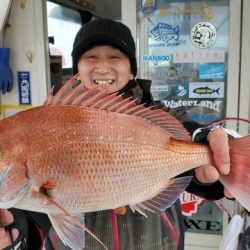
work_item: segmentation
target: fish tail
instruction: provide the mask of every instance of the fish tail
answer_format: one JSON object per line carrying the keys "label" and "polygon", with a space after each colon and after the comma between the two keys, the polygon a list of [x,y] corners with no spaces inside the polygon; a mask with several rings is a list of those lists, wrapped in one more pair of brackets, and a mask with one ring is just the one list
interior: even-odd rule
{"label": "fish tail", "polygon": [[215,93],[219,94],[220,87],[214,91],[217,92]]}
{"label": "fish tail", "polygon": [[220,176],[220,180],[229,191],[241,204],[243,206],[250,212],[250,136],[244,136],[246,137],[236,138],[229,141],[231,165],[230,173],[228,175],[224,175]]}

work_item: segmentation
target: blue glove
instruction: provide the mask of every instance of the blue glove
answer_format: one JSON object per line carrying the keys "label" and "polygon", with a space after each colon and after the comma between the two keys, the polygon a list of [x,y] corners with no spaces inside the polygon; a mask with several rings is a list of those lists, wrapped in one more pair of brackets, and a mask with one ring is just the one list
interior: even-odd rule
{"label": "blue glove", "polygon": [[10,48],[0,48],[0,92],[1,90],[4,95],[8,90],[9,93],[12,89],[13,83],[13,77],[11,69],[9,65]]}

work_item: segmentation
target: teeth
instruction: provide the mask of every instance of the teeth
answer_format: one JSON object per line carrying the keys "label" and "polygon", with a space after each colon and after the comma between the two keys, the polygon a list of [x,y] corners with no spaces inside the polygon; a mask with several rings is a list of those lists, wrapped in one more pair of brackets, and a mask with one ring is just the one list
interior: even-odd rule
{"label": "teeth", "polygon": [[94,80],[95,85],[96,84],[99,84],[108,85],[106,84],[110,85],[114,83],[114,80]]}

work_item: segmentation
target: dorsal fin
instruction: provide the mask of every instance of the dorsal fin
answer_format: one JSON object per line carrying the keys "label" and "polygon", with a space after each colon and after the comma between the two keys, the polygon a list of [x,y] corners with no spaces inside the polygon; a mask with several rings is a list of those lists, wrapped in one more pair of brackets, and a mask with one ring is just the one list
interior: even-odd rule
{"label": "dorsal fin", "polygon": [[183,126],[177,119],[167,112],[161,109],[156,109],[153,107],[147,107],[143,104],[137,105],[134,99],[130,98],[123,99],[122,95],[117,95],[117,93],[109,94],[106,86],[100,85],[95,86],[89,89],[86,88],[83,83],[76,85],[76,77],[74,76],[64,84],[54,97],[51,90],[48,97],[44,104],[45,106],[58,105],[71,105],[96,108],[97,109],[106,110],[112,112],[141,117],[151,122],[167,131],[173,135],[173,137],[177,139],[190,141],[190,135]]}

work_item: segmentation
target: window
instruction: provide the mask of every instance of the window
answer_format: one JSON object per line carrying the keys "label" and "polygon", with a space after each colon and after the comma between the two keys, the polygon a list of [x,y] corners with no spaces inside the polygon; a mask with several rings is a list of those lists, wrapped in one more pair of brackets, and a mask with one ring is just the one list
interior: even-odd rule
{"label": "window", "polygon": [[62,55],[62,65],[63,69],[72,69],[72,59],[71,54],[73,42],[76,34],[81,26],[81,19],[80,12],[54,3],[47,0],[47,12],[48,32],[48,36],[51,37],[50,42],[50,55]]}

